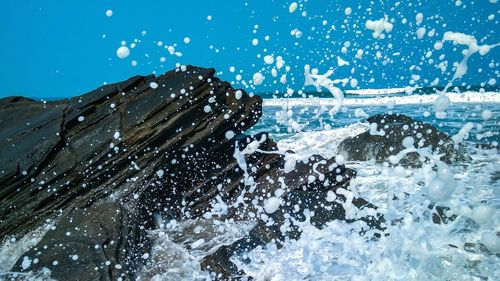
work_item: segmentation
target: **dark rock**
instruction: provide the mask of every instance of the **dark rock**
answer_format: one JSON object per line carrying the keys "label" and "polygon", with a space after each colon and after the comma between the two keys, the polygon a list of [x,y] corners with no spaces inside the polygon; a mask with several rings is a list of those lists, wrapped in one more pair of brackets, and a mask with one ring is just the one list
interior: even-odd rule
{"label": "dark rock", "polygon": [[[29,270],[33,267],[38,268],[50,268],[53,277],[57,277],[58,280],[104,280],[133,279],[134,271],[129,270],[137,267],[141,251],[146,254],[149,250],[147,244],[143,244],[140,238],[146,235],[136,228],[137,222],[126,209],[115,203],[104,203],[87,209],[74,210],[59,221],[56,227],[48,232],[38,244],[23,255],[14,266],[13,271],[23,271],[22,262],[26,256],[32,261],[32,265],[26,269]],[[38,260],[35,265],[34,259]]]}
{"label": "dark rock", "polygon": [[429,205],[429,209],[433,210],[431,218],[432,218],[433,223],[438,224],[446,224],[455,220],[458,217],[455,214],[449,215],[447,213],[450,209],[449,207],[439,206],[434,206],[434,204]]}
{"label": "dark rock", "polygon": [[[449,164],[453,162],[470,160],[469,156],[465,154],[464,150],[455,143],[449,135],[439,131],[433,126],[429,124],[415,120],[402,114],[379,114],[371,117],[367,119],[371,126],[376,123],[377,131],[383,131],[383,135],[373,134],[367,131],[356,136],[345,139],[340,144],[338,150],[347,156],[346,160],[363,161],[374,160],[378,162],[386,162],[390,156],[397,154],[405,148],[402,143],[406,137],[413,137],[415,147],[430,147],[433,154],[443,154],[441,160]],[[406,166],[421,166],[422,160],[417,152],[410,152],[403,157],[399,163]]]}
{"label": "dark rock", "polygon": [[[315,155],[288,173],[283,172],[284,156],[277,152],[276,144],[265,134],[247,136],[242,133],[257,123],[261,113],[261,98],[234,90],[229,84],[214,77],[214,70],[188,66],[185,71],[177,69],[158,76],[137,76],[123,82],[105,86],[86,94],[67,100],[51,102],[40,102],[20,97],[0,98],[0,239],[10,236],[19,237],[39,227],[49,219],[57,224],[37,245],[22,256],[13,269],[22,271],[23,258],[39,259],[26,270],[50,268],[53,278],[61,280],[114,280],[119,277],[125,280],[134,280],[143,261],[140,257],[152,247],[145,230],[156,228],[154,215],[179,219],[202,218],[217,199],[223,199],[229,207],[226,213],[213,215],[236,219],[257,219],[262,212],[262,204],[281,187],[281,181],[286,185],[283,196],[287,200],[296,200],[302,209],[315,208],[318,227],[333,219],[346,219],[338,202],[324,202],[327,191],[346,187],[355,172]],[[264,228],[261,222],[251,234],[263,244],[271,238],[297,237],[299,232],[283,236],[273,228]],[[245,155],[246,173],[235,158],[238,151],[257,144],[259,150]],[[211,269],[227,277],[235,270],[228,262]],[[289,205],[269,216],[276,222],[281,222]],[[368,225],[379,227],[382,220],[365,218],[373,223]],[[222,255],[213,255],[206,258],[206,262],[215,261]],[[68,256],[74,253],[79,256],[76,263]],[[362,206],[369,205],[361,199],[357,199]],[[227,259],[234,253],[230,251],[223,257]],[[151,89],[150,82],[159,86]],[[59,265],[52,265],[57,258]]]}
{"label": "dark rock", "polygon": [[[0,101],[1,131],[1,150],[0,236],[23,234],[41,224],[52,211],[70,208],[91,206],[95,201],[113,194],[125,203],[135,204],[134,195],[141,194],[144,189],[157,185],[157,170],[164,169],[168,178],[168,169],[177,155],[180,160],[186,149],[230,142],[223,137],[226,131],[233,130],[237,135],[252,126],[260,115],[260,98],[244,94],[240,100],[234,99],[234,91],[228,84],[213,77],[214,70],[190,67],[185,71],[171,71],[159,77],[134,77],[124,82],[106,86],[71,100],[45,103],[32,101],[12,102],[7,98]],[[215,97],[211,113],[205,113],[203,108],[211,97]],[[151,81],[160,85],[156,90],[149,87]],[[224,113],[230,113],[228,120],[223,118]],[[183,189],[178,192],[180,197],[187,190]],[[115,132],[119,132],[119,139],[114,138]],[[185,89],[185,93],[181,94],[181,89]]]}

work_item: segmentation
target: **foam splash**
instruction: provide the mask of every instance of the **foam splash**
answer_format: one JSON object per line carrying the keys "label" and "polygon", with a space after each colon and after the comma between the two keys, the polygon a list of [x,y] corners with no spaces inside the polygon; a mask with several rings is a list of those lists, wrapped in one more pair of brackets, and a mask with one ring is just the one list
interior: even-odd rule
{"label": "foam splash", "polygon": [[231,244],[246,235],[254,225],[253,223],[245,222],[221,221],[209,219],[203,220],[188,220],[180,222],[173,220],[168,222],[164,222],[159,218],[160,227],[149,234],[154,241],[154,245],[151,253],[144,254],[142,258],[148,261],[146,265],[138,275],[138,280],[149,280],[153,281],[168,280],[212,280],[210,273],[201,270],[200,262],[204,257],[213,253],[221,246]]}
{"label": "foam splash", "polygon": [[350,90],[345,90],[346,94],[363,95],[383,95],[392,94],[409,93],[413,92],[416,88],[417,87],[406,87],[402,88],[389,88],[383,89],[385,88],[379,89],[370,89]]}
{"label": "foam splash", "polygon": [[[454,74],[451,80],[447,84],[443,91],[439,92],[434,102],[436,115],[436,118],[441,119],[446,117],[446,110],[449,105],[451,101],[449,96],[445,95],[447,89],[451,87],[454,81],[463,77],[467,73],[468,67],[467,63],[469,59],[473,54],[478,53],[483,56],[489,52],[493,48],[500,45],[500,43],[492,45],[488,45],[486,44],[480,45],[477,43],[477,39],[473,36],[458,32],[452,32],[448,31],[444,33],[442,41],[444,42],[449,41],[454,42],[454,43],[467,46],[468,48],[463,54],[463,59],[456,65],[456,69]],[[438,43],[438,49],[442,48],[442,43]]]}
{"label": "foam splash", "polygon": [[[52,280],[50,277],[51,273],[49,269],[42,270],[39,272],[33,272],[23,273],[9,272],[19,258],[32,247],[38,244],[43,237],[50,229],[54,227],[55,223],[54,221],[50,221],[45,224],[25,235],[19,239],[12,237],[6,237],[0,246],[0,280],[6,276],[17,276],[23,280],[32,281],[48,281]],[[25,260],[28,262],[31,264],[32,260]]]}
{"label": "foam splash", "polygon": [[393,24],[389,22],[387,15],[383,18],[378,20],[367,20],[365,24],[366,28],[373,31],[373,34],[372,34],[374,38],[384,38],[383,34],[382,34],[385,30],[386,34],[391,32],[393,28]]}
{"label": "foam splash", "polygon": [[319,154],[326,158],[331,158],[337,156],[337,148],[341,141],[348,137],[352,137],[365,131],[370,127],[364,123],[356,123],[345,127],[333,130],[326,130],[302,132],[281,140],[277,142],[278,148],[282,151],[292,150],[303,157],[308,158],[314,154]]}
{"label": "foam splash", "polygon": [[[473,219],[472,210],[484,208],[478,211],[480,220],[485,217],[484,213],[497,212],[500,201],[493,194],[498,192],[499,185],[490,182],[498,170],[495,164],[499,159],[498,155],[490,156],[488,151],[476,151],[472,161],[464,166],[451,166],[458,188],[446,205],[452,210],[447,215],[455,214],[458,218],[447,224],[437,224],[432,221],[432,214],[435,210],[426,194],[425,182],[430,181],[434,175],[427,169],[407,169],[400,167],[393,168],[367,163],[347,163],[360,172],[351,186],[354,193],[369,199],[377,205],[386,218],[394,222],[387,225],[387,235],[375,241],[359,234],[360,229],[359,225],[333,221],[320,231],[306,222],[302,224],[303,234],[299,240],[289,242],[280,250],[272,244],[257,248],[244,257],[252,261],[245,263],[236,258],[236,264],[257,280],[477,280],[498,279],[500,273],[496,269],[500,259],[495,253],[498,237],[494,234],[500,222],[498,216],[493,216],[483,224]],[[478,200],[488,202],[476,205]],[[479,181],[474,180],[481,177]]]}
{"label": "foam splash", "polygon": [[311,70],[309,65],[304,66],[304,72],[305,78],[304,87],[313,85],[319,93],[322,87],[326,88],[335,98],[334,106],[329,112],[330,115],[335,115],[340,109],[343,103],[344,99],[343,92],[338,88],[333,85],[341,83],[344,85],[350,80],[346,79],[338,79],[332,80],[329,78],[334,72],[333,68],[329,70],[323,75],[318,74],[318,69],[313,69]]}
{"label": "foam splash", "polygon": [[480,45],[477,42],[476,38],[473,36],[458,32],[454,32],[446,31],[443,36],[443,41],[451,41],[461,45],[464,45],[468,47],[461,62],[457,65],[456,70],[452,79],[449,83],[448,87],[452,85],[453,81],[462,77],[467,73],[468,68],[467,63],[471,55],[478,53],[482,56],[486,54],[493,48],[497,47],[500,43],[495,44],[491,45],[486,44]]}

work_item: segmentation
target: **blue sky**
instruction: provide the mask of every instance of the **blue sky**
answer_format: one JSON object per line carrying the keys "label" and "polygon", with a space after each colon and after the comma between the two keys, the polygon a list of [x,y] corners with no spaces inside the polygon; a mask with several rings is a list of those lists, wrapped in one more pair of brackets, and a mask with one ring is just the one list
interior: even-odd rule
{"label": "blue sky", "polygon": [[[287,10],[292,1],[148,1],[65,1],[45,0],[41,1],[1,1],[0,6],[0,33],[2,40],[0,47],[0,96],[19,95],[35,97],[67,97],[82,94],[103,84],[124,80],[135,74],[162,73],[174,67],[177,63],[213,67],[223,79],[235,82],[236,87],[246,87],[235,79],[239,73],[244,81],[250,81],[254,72],[261,71],[266,78],[263,84],[255,87],[246,83],[249,91],[259,92],[301,88],[303,81],[303,66],[308,63],[324,72],[330,67],[337,67],[337,56],[351,63],[335,71],[335,78],[356,78],[359,88],[407,87],[412,77],[420,77],[416,84],[427,85],[436,78],[440,78],[440,84],[445,84],[453,74],[452,63],[461,60],[463,47],[447,42],[439,52],[433,49],[433,44],[441,39],[445,31],[462,32],[476,37],[480,44],[494,44],[500,42],[498,32],[499,6],[487,0],[462,0],[458,7],[453,0],[406,1],[331,1],[319,0],[297,1],[300,7],[292,14]],[[499,47],[482,56],[476,54],[471,57],[468,74],[454,84],[477,84],[486,82],[492,78],[498,80]],[[371,31],[365,28],[366,19],[377,20],[386,16],[393,21],[393,30],[383,39],[373,38]],[[271,66],[264,64],[263,55],[281,56],[289,68],[286,85],[279,83],[279,77],[286,72],[282,68],[277,79],[271,76]],[[116,50],[124,40],[128,46],[137,39],[136,46],[124,60],[116,57]],[[425,26],[427,35],[422,39],[416,39],[416,29]],[[448,61],[448,68],[443,73],[437,66],[439,61]],[[173,46],[182,56],[171,55],[165,46]],[[415,19],[417,12],[424,15],[424,21],[418,26]],[[298,39],[289,33],[296,28],[304,34]],[[365,52],[361,59],[354,57],[360,48]],[[350,6],[353,12],[347,17],[344,10]],[[108,18],[105,13],[110,8],[114,14]],[[252,45],[252,39],[259,39],[258,46]],[[431,38],[427,33],[433,29],[435,34]],[[185,36],[190,38],[189,44],[184,43]],[[431,58],[424,57],[431,50]],[[235,67],[235,72],[229,72],[231,66]],[[132,66],[132,60],[137,61],[137,66]]]}

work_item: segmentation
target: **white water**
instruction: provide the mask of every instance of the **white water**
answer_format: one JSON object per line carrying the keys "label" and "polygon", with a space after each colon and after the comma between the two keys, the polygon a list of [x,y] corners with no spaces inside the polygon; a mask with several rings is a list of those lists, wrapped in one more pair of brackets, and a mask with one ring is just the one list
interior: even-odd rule
{"label": "white water", "polygon": [[[8,237],[0,244],[0,274],[7,274],[19,258],[26,252],[38,243],[49,230],[54,227],[54,222],[48,222],[17,240],[12,237]],[[43,270],[39,272],[17,273],[26,280],[35,281],[51,280],[50,275],[50,270]],[[0,275],[0,280],[2,280],[2,275]]]}
{"label": "white water", "polygon": [[155,281],[166,280],[211,280],[211,275],[207,272],[201,270],[200,263],[203,257],[213,253],[220,247],[224,245],[228,245],[245,236],[253,226],[253,223],[224,221],[210,220],[189,220],[182,222],[172,221],[160,226],[157,230],[151,232],[150,234],[155,243],[151,253],[142,257],[149,262],[143,269],[139,275],[139,280],[151,280]]}
{"label": "white water", "polygon": [[379,89],[366,89],[352,90],[348,90],[344,91],[348,94],[365,95],[378,95],[395,94],[400,93],[411,92],[417,88],[413,87],[406,87],[404,88],[391,88],[383,89],[385,88]]}
{"label": "white water", "polygon": [[[450,167],[458,186],[450,199],[439,204],[450,207],[449,215],[454,214],[459,216],[450,224],[434,224],[430,218],[431,211],[428,207],[431,202],[426,186],[433,180],[435,172],[425,166],[419,169],[406,169],[399,166],[394,168],[368,162],[350,162],[346,165],[358,171],[358,177],[351,182],[351,190],[354,194],[367,199],[377,205],[387,221],[399,221],[393,225],[387,224],[386,236],[374,241],[358,234],[360,230],[359,225],[334,221],[321,231],[306,222],[303,226],[303,234],[299,240],[288,243],[284,248],[278,249],[273,245],[257,248],[246,256],[253,262],[246,264],[235,259],[238,265],[257,280],[498,280],[500,276],[499,263],[499,237],[494,234],[500,230],[500,219],[498,215],[500,188],[497,178],[500,171],[500,157],[495,150],[480,150],[469,147],[473,161]],[[342,138],[355,134],[364,128],[360,123],[337,130],[303,133],[279,142],[280,149],[289,149],[308,154],[317,153],[329,158],[335,155],[335,147]]]}
{"label": "white water", "polygon": [[356,123],[346,127],[333,130],[311,131],[298,133],[288,138],[278,141],[278,148],[282,151],[292,150],[304,158],[307,158],[314,154],[319,154],[328,159],[337,156],[337,146],[343,139],[357,135],[369,129],[369,125],[362,123]]}
{"label": "white water", "polygon": [[[357,106],[384,105],[427,104],[433,104],[439,95],[437,94],[432,94],[428,95],[411,95],[399,97],[393,97],[389,96],[368,98],[354,98],[344,99],[342,104],[345,106]],[[280,106],[288,104],[290,106],[334,106],[339,103],[333,98],[290,98],[268,99],[263,99],[263,106]],[[462,93],[445,93],[452,103],[500,103],[500,95],[495,92],[486,92],[482,93],[474,92],[466,92]]]}

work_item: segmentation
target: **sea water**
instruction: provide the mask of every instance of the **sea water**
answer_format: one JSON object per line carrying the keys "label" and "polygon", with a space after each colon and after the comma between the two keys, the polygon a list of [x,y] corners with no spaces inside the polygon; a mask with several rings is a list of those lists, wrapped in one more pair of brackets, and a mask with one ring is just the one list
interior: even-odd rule
{"label": "sea water", "polygon": [[[428,186],[436,173],[426,168],[413,168],[394,167],[370,161],[362,162],[347,161],[346,166],[357,171],[357,177],[351,181],[350,190],[355,196],[363,197],[377,206],[387,221],[395,222],[387,225],[386,235],[374,240],[359,234],[359,225],[334,220],[320,230],[305,221],[301,223],[302,235],[297,241],[289,241],[280,250],[273,243],[258,247],[243,256],[233,256],[232,261],[256,280],[500,280],[499,236],[500,222],[498,211],[500,204],[500,157],[496,151],[499,139],[500,105],[500,94],[471,92],[459,95],[464,102],[454,102],[447,109],[446,118],[437,119],[434,113],[432,103],[412,103],[417,97],[399,92],[390,95],[345,96],[345,104],[335,116],[328,115],[328,99],[312,102],[306,99],[264,99],[263,115],[259,122],[248,133],[252,134],[267,130],[282,151],[292,150],[305,157],[316,153],[328,158],[337,156],[337,146],[345,138],[356,135],[370,128],[365,121],[366,117],[381,113],[402,113],[431,124],[450,135],[455,136],[469,123],[473,124],[461,143],[473,160],[450,165],[449,170],[457,184],[450,198],[438,205],[449,208],[447,215],[456,215],[456,219],[446,224],[437,224],[432,221],[432,211],[428,206],[433,204],[428,193]],[[158,251],[166,243],[174,243],[177,247],[162,248],[167,252],[182,248],[184,262],[163,263],[162,271],[152,276],[151,280],[210,280],[210,275],[202,272],[199,263],[204,256],[216,249],[204,240],[197,240],[195,249],[190,249],[189,243],[175,244],[176,237],[191,237],[191,231],[181,224],[175,223],[167,233],[157,236],[156,245]],[[220,232],[208,240],[233,241],[244,236],[253,224],[241,222],[237,231]],[[219,222],[222,228],[235,222]],[[296,122],[300,127],[290,126],[290,122]],[[381,98],[389,98],[389,102],[380,102]],[[211,251],[200,251],[199,248],[209,248]],[[276,118],[284,114],[285,118]]]}
{"label": "sea water", "polygon": [[[370,129],[365,117],[381,113],[401,113],[431,124],[450,135],[457,135],[467,124],[472,123],[472,127],[463,137],[462,144],[473,160],[454,164],[449,167],[457,186],[450,199],[439,204],[449,208],[448,215],[457,215],[456,219],[446,224],[437,224],[432,221],[432,213],[429,207],[432,203],[427,190],[434,172],[421,168],[394,167],[370,161],[362,162],[347,161],[346,166],[357,171],[357,177],[351,181],[350,190],[355,196],[363,197],[377,206],[387,221],[398,222],[388,224],[385,236],[375,240],[359,234],[357,225],[334,220],[320,231],[306,221],[301,224],[303,234],[299,240],[289,242],[280,249],[271,244],[254,249],[243,258],[236,256],[231,260],[256,280],[500,280],[500,242],[497,234],[500,230],[498,211],[500,207],[500,157],[497,152],[500,126],[500,94],[471,92],[460,94],[461,99],[468,102],[454,101],[447,109],[446,118],[436,119],[432,103],[415,103],[414,99],[426,100],[425,96],[417,97],[402,92],[379,95],[346,95],[344,105],[335,116],[328,115],[329,99],[264,99],[263,114],[259,122],[247,133],[252,134],[267,130],[282,151],[292,150],[305,157],[316,153],[328,158],[337,156],[337,145],[344,139]],[[214,252],[221,245],[229,244],[246,235],[253,226],[252,222],[201,220],[193,221],[172,221],[159,223],[159,229],[149,233],[155,242],[148,264],[141,271],[141,280],[209,280],[211,275],[201,270],[200,262],[203,257]],[[2,271],[6,273],[21,253],[17,250],[32,246],[46,231],[42,228],[22,241],[5,241],[2,250]],[[45,280],[51,275],[43,272],[27,274],[28,279]],[[291,127],[290,122],[295,122],[301,126]]]}

